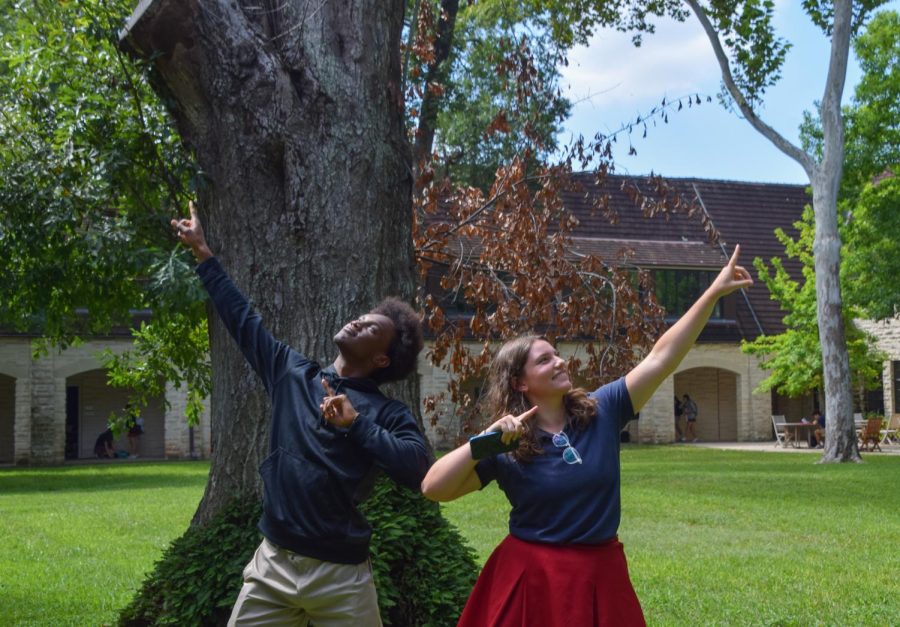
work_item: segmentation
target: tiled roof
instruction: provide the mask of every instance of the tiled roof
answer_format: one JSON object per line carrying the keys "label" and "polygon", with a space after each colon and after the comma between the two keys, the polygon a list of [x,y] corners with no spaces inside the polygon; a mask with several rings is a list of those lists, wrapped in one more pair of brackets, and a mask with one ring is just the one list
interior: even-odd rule
{"label": "tiled roof", "polygon": [[[736,244],[742,245],[741,263],[757,281],[745,294],[735,294],[734,322],[710,322],[698,341],[734,341],[756,338],[762,329],[767,334],[783,332],[782,311],[758,278],[752,260],[757,257],[768,261],[773,257],[784,257],[784,249],[773,234],[778,226],[794,237],[798,234],[792,224],[800,219],[804,205],[811,202],[805,186],[686,178],[665,179],[669,189],[679,194],[685,202],[685,211],[675,214],[658,213],[646,218],[641,207],[635,205],[626,188],[633,185],[652,198],[655,184],[649,177],[607,176],[600,187],[596,185],[592,174],[575,174],[583,190],[563,192],[564,205],[580,222],[572,232],[574,249],[580,253],[593,254],[610,262],[624,258],[636,266],[651,267],[716,270],[723,265]],[[720,243],[711,243],[702,223],[704,212],[720,235]],[[468,254],[477,254],[481,248],[475,240],[466,239],[453,245]],[[595,200],[607,194],[613,220],[595,207]],[[799,262],[784,259],[785,269],[794,277],[801,277]]]}
{"label": "tiled roof", "polygon": [[[722,237],[721,241],[729,254],[737,243],[741,245],[741,263],[757,278],[752,262],[757,256],[767,261],[773,257],[784,257],[784,249],[773,233],[778,226],[792,236],[798,235],[793,223],[799,220],[804,206],[811,202],[806,186],[683,178],[666,179],[670,188],[680,194],[687,203],[693,204],[695,213],[690,217],[684,214],[659,214],[647,219],[624,190],[626,186],[633,185],[652,197],[653,183],[646,177],[607,176],[600,188],[594,184],[592,175],[580,174],[575,176],[584,188],[584,193],[568,192],[564,194],[565,206],[581,221],[574,234],[580,244],[602,253],[627,246],[634,250],[634,260],[637,265],[691,268],[721,267],[727,255],[720,247],[709,242],[700,220],[703,210]],[[747,292],[747,302],[741,297],[737,298],[736,313],[737,328],[730,329],[709,327],[700,340],[752,338],[759,334],[759,325],[769,335],[783,330],[782,320],[783,312],[759,280]],[[604,194],[609,196],[609,206],[616,215],[615,224],[593,207],[594,199]],[[785,269],[794,277],[800,277],[800,264],[793,260],[784,260]]]}
{"label": "tiled roof", "polygon": [[[605,239],[573,236],[573,249],[580,254],[589,254],[605,259],[624,259],[638,266],[645,267],[653,266],[662,267],[688,267],[692,268],[705,267],[716,269],[722,266],[722,252],[704,242],[680,241],[666,241],[635,239]],[[584,230],[579,227],[578,232],[584,235]]]}

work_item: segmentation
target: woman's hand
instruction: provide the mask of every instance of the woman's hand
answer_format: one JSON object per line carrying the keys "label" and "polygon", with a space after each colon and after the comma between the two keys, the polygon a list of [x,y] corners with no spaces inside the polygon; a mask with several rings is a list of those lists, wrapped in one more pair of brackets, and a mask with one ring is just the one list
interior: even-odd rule
{"label": "woman's hand", "polygon": [[[435,501],[450,501],[481,488],[481,482],[475,470],[477,461],[472,458],[471,444],[468,442],[443,456],[434,463],[422,482],[421,489],[426,498]],[[523,431],[523,424],[535,415],[538,408],[536,406],[519,415],[505,415],[486,429],[484,433],[492,431],[500,432],[502,442],[508,443],[520,437]]]}
{"label": "woman's hand", "polygon": [[739,289],[749,287],[754,283],[750,273],[743,267],[736,264],[740,253],[740,245],[736,245],[734,252],[727,264],[722,269],[719,274],[710,286],[710,290],[719,298],[731,293]]}
{"label": "woman's hand", "polygon": [[524,430],[524,422],[533,417],[539,407],[535,406],[525,412],[517,416],[509,414],[504,416],[488,427],[485,432],[497,431],[501,432],[501,440],[505,445],[520,437]]}

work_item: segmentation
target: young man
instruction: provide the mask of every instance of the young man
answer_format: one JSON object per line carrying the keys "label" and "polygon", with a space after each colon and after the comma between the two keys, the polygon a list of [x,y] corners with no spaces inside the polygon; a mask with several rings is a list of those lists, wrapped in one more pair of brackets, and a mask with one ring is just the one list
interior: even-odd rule
{"label": "young man", "polygon": [[816,448],[820,447],[824,448],[825,426],[825,419],[819,410],[814,410],[809,419],[803,418],[800,422],[817,425],[815,429],[810,429],[808,433],[808,444],[809,448]]}
{"label": "young man", "polygon": [[423,345],[421,321],[409,305],[389,298],[367,314],[345,325],[334,338],[339,353],[333,364],[325,369],[271,336],[242,293],[233,284],[209,248],[192,202],[190,220],[171,220],[180,241],[191,248],[199,263],[197,271],[220,317],[265,386],[272,405],[269,454],[260,467],[265,490],[263,514],[258,526],[265,538],[244,571],[244,582],[228,625],[306,625],[310,620],[318,627],[382,625],[368,555],[371,529],[356,505],[369,496],[378,468],[402,485],[417,489],[430,465],[425,442],[408,407],[379,393],[378,383],[403,379],[415,369],[417,356]]}

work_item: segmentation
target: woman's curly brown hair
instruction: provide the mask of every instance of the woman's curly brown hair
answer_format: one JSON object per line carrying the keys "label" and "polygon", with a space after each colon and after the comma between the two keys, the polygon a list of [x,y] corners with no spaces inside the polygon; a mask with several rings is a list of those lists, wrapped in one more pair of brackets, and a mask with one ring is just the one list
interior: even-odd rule
{"label": "woman's curly brown hair", "polygon": [[[519,415],[530,409],[532,405],[521,391],[515,389],[516,379],[522,375],[530,349],[535,341],[547,339],[535,334],[527,334],[508,341],[501,346],[494,358],[489,369],[485,395],[482,400],[488,420],[492,423],[506,414]],[[574,388],[565,394],[564,403],[567,413],[573,417],[575,429],[583,429],[595,417],[597,404],[583,388]],[[518,449],[511,453],[518,462],[528,462],[535,456],[543,453],[533,421],[525,422]]]}

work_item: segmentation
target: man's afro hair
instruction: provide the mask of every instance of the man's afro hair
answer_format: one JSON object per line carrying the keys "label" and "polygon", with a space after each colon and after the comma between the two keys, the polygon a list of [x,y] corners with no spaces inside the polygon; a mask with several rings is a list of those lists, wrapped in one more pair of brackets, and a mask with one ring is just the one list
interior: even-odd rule
{"label": "man's afro hair", "polygon": [[422,323],[421,318],[411,306],[398,298],[390,297],[384,300],[375,307],[371,313],[383,315],[391,319],[395,330],[395,335],[386,353],[390,360],[390,364],[373,372],[371,376],[378,383],[397,381],[404,379],[417,368],[417,357],[424,345]]}

